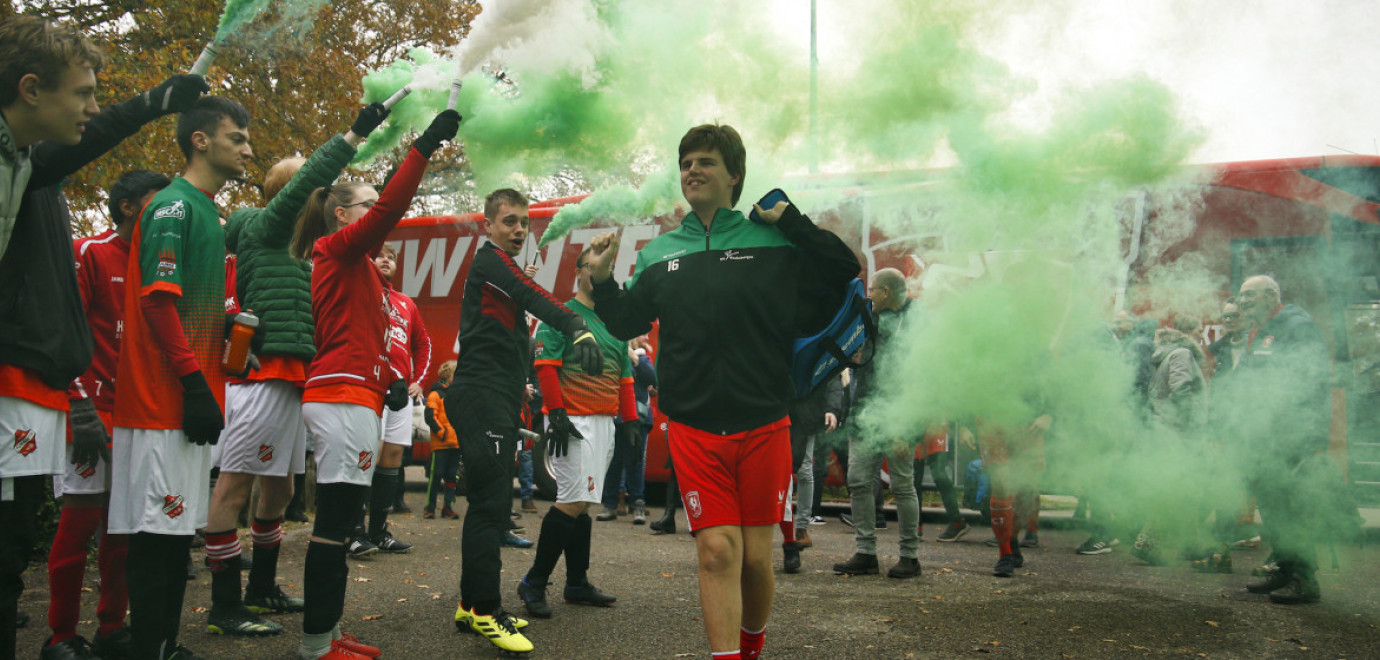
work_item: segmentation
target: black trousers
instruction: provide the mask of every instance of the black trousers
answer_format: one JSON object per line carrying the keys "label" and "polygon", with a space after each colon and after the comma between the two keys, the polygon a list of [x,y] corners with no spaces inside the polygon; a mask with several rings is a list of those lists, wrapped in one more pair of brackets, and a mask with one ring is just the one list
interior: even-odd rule
{"label": "black trousers", "polygon": [[490,614],[501,606],[500,572],[502,567],[501,554],[502,541],[508,529],[520,419],[518,397],[495,391],[452,385],[446,399],[446,412],[456,430],[466,471],[468,508],[462,527],[460,594],[462,603],[479,614]]}
{"label": "black trousers", "polygon": [[35,523],[38,511],[45,497],[44,482],[51,477],[45,475],[0,479],[5,490],[13,489],[11,498],[0,499],[0,550],[0,658],[15,658],[17,602],[24,588],[22,576],[28,564],[36,534]]}

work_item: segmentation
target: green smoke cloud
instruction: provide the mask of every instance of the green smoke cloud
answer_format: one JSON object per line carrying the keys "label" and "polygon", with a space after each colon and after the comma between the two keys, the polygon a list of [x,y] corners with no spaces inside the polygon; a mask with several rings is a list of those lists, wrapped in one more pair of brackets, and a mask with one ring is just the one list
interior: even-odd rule
{"label": "green smoke cloud", "polygon": [[[1335,500],[1335,465],[1309,464],[1305,478],[1257,470],[1261,462],[1287,463],[1259,440],[1270,436],[1279,416],[1249,412],[1306,410],[1284,377],[1279,387],[1238,390],[1214,383],[1208,426],[1186,430],[1149,412],[1128,356],[1134,337],[1114,338],[1106,325],[1114,309],[1150,309],[1155,319],[1211,317],[1231,283],[1216,271],[1223,255],[1175,254],[1172,249],[1193,234],[1201,199],[1200,175],[1182,166],[1206,136],[1165,85],[1143,74],[1084,83],[1063,91],[1038,118],[1023,105],[1037,88],[983,48],[1010,21],[1032,21],[1056,32],[1067,3],[878,1],[866,5],[820,0],[821,32],[841,33],[849,51],[819,63],[819,121],[811,133],[808,56],[802,41],[782,34],[768,4],[720,1],[648,3],[609,0],[588,3],[515,2],[480,17],[459,57],[466,72],[460,131],[479,189],[530,182],[559,171],[578,171],[597,191],[582,203],[562,208],[541,241],[592,222],[624,224],[663,214],[676,202],[675,145],[688,127],[707,122],[731,123],[744,136],[749,154],[743,208],[771,187],[782,186],[808,214],[845,208],[839,233],[862,243],[870,269],[874,234],[893,240],[888,249],[913,252],[914,319],[875,359],[876,394],[857,407],[849,431],[857,451],[879,450],[938,421],[1019,429],[1044,413],[1055,420],[1046,438],[1049,472],[1022,475],[1050,490],[1083,494],[1118,522],[1118,533],[1128,542],[1144,527],[1166,551],[1200,547],[1215,540],[1203,523],[1215,507],[1220,522],[1244,505],[1248,484],[1262,476],[1291,485],[1302,501]],[[856,191],[824,182],[798,190],[782,183],[817,162],[827,172],[945,167]],[[367,99],[382,99],[411,80],[403,69],[366,83]],[[409,98],[423,118],[443,104],[443,81],[437,95]],[[1135,233],[1138,253],[1124,254],[1124,239]],[[1307,520],[1305,508],[1283,516]],[[499,83],[480,66],[504,73]],[[1068,46],[1053,36],[1048,47]]]}
{"label": "green smoke cloud", "polygon": [[214,39],[214,43],[222,43],[228,38],[250,22],[268,6],[268,0],[227,0],[225,8],[220,19]]}
{"label": "green smoke cloud", "polygon": [[370,134],[369,138],[360,148],[353,162],[357,165],[367,164],[380,154],[388,152],[397,147],[405,135],[423,130],[440,110],[444,109],[450,93],[436,81],[449,82],[448,72],[453,70],[453,65],[426,48],[421,47],[410,50],[406,59],[398,60],[387,66],[369,73],[363,79],[364,103],[381,102],[413,82],[412,92],[394,105],[385,123]]}

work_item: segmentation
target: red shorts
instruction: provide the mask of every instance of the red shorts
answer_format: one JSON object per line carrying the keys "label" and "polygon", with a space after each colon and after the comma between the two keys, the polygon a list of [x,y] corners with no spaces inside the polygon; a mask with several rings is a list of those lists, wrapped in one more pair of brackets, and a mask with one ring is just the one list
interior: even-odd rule
{"label": "red shorts", "polygon": [[700,430],[671,421],[668,425],[669,447],[682,498],[692,532],[719,525],[745,526],[765,526],[778,524],[782,520],[791,474],[791,451],[788,416],[759,428],[730,435],[721,435]]}

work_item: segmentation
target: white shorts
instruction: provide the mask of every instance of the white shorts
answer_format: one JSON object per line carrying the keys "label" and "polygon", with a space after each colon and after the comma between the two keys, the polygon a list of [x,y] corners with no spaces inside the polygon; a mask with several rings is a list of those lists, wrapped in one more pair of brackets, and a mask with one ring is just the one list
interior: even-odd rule
{"label": "white shorts", "polygon": [[61,475],[64,471],[65,447],[67,443],[67,412],[44,407],[20,398],[0,396],[0,477],[8,478],[38,475]]}
{"label": "white shorts", "polygon": [[65,453],[66,457],[64,473],[53,477],[53,493],[55,498],[65,494],[82,495],[98,495],[108,492],[110,475],[110,465],[102,458],[98,456],[95,465],[78,466],[71,461],[73,449],[72,445],[68,443]]}
{"label": "white shorts", "polygon": [[198,527],[205,527],[209,505],[210,446],[190,443],[182,430],[138,429],[116,427],[113,434],[112,463],[121,467],[111,474],[108,534],[148,533],[191,536]]}
{"label": "white shorts", "polygon": [[380,416],[371,409],[357,404],[341,403],[310,402],[302,404],[302,415],[308,429],[315,439],[316,483],[347,483],[366,486],[371,484],[380,437]]}
{"label": "white shorts", "polygon": [[385,406],[382,412],[382,441],[390,444],[406,446],[411,446],[413,431],[412,413],[413,402],[409,396],[407,406],[400,410],[394,411]]}
{"label": "white shorts", "polygon": [[570,439],[566,456],[551,458],[551,469],[557,485],[557,503],[601,502],[605,477],[614,453],[614,421],[612,416],[571,416],[570,420],[576,429],[585,437],[581,440]]}
{"label": "white shorts", "polygon": [[282,477],[305,473],[306,429],[302,419],[302,390],[290,382],[275,379],[241,384],[227,384],[225,403],[225,429],[221,432],[219,468],[223,472]]}

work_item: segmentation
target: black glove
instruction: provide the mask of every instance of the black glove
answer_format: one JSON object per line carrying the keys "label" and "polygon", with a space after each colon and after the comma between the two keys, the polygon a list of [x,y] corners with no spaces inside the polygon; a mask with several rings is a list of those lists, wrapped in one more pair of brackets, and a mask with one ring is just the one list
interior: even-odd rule
{"label": "black glove", "polygon": [[72,464],[80,466],[89,465],[94,466],[99,458],[104,458],[109,463],[109,453],[108,444],[110,439],[105,427],[97,412],[93,402],[90,398],[71,401],[69,424],[72,434]]}
{"label": "black glove", "polygon": [[388,117],[391,111],[378,101],[362,107],[350,129],[355,135],[362,138],[366,137]]}
{"label": "black glove", "polygon": [[639,463],[643,457],[643,451],[641,427],[641,421],[636,419],[620,423],[618,430],[618,441],[625,444],[629,451],[629,463]]}
{"label": "black glove", "polygon": [[548,446],[552,457],[561,457],[566,455],[568,451],[568,441],[572,438],[579,440],[585,439],[574,426],[564,408],[557,408],[549,411],[547,415],[548,425],[546,434]]}
{"label": "black glove", "polygon": [[204,94],[211,90],[201,75],[184,73],[172,76],[144,94],[145,105],[150,117],[154,118],[187,110]]}
{"label": "black glove", "polygon": [[384,401],[389,410],[395,411],[399,411],[406,407],[409,401],[408,385],[405,380],[399,379],[390,384],[385,395]]}
{"label": "black glove", "polygon": [[438,114],[413,145],[423,156],[429,158],[436,149],[440,147],[443,142],[451,140],[456,136],[461,119],[461,115],[455,110],[448,109]]}
{"label": "black glove", "polygon": [[601,374],[603,370],[603,352],[594,336],[581,321],[579,325],[570,335],[572,339],[571,350],[572,356],[586,374],[595,375]]}
{"label": "black glove", "polygon": [[217,444],[221,430],[225,427],[222,410],[213,395],[203,373],[198,370],[179,378],[183,388],[183,430],[189,441],[198,445]]}

